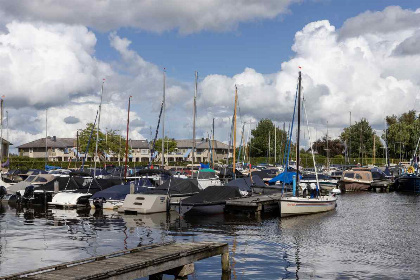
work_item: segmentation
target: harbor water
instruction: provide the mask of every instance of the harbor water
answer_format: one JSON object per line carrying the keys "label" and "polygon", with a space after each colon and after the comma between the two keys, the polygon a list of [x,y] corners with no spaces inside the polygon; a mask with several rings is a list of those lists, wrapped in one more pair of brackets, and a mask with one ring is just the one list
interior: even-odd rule
{"label": "harbor water", "polygon": [[[267,215],[260,217],[236,215],[220,215],[205,217],[179,217],[175,212],[168,217],[166,213],[147,215],[125,215],[112,211],[46,209],[42,208],[28,208],[18,209],[3,203],[0,209],[0,276],[50,265],[113,252],[138,246],[169,241],[183,242],[200,241],[216,241],[229,243],[231,261],[232,279],[310,279],[314,278],[333,279],[420,279],[420,196],[394,193],[349,193],[339,197],[336,210],[321,214],[286,218],[281,219],[278,215]],[[214,257],[195,263],[195,273],[188,279],[221,279],[220,257]]]}

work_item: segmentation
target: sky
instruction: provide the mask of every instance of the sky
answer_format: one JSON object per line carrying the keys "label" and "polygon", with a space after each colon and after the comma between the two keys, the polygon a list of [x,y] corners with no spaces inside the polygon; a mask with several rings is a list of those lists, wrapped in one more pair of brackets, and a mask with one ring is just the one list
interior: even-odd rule
{"label": "sky", "polygon": [[[46,136],[45,116],[47,111],[48,119],[47,135],[61,137],[75,137],[77,129],[85,128],[87,123],[94,121],[100,100],[102,83],[104,88],[100,128],[118,130],[125,135],[126,129],[128,97],[132,96],[129,138],[134,139],[150,139],[156,128],[163,90],[163,70],[166,76],[166,100],[165,135],[179,139],[192,138],[192,102],[194,91],[194,72],[198,70],[197,125],[197,137],[207,137],[211,132],[211,124],[214,117],[216,138],[224,142],[228,141],[234,102],[234,88],[238,87],[239,102],[238,133],[246,122],[246,134],[262,118],[270,118],[278,125],[289,124],[292,118],[298,71],[301,66],[303,91],[312,141],[326,133],[327,127],[332,138],[338,137],[343,128],[349,125],[349,115],[351,110],[353,122],[365,117],[381,135],[386,115],[398,115],[411,110],[420,111],[420,9],[418,1],[356,0],[237,0],[233,1],[213,0],[168,0],[163,4],[157,1],[81,1],[12,1],[0,0],[0,90],[8,116],[4,123],[9,125],[8,133],[3,135],[16,146]],[[308,145],[309,138],[305,131],[302,146]]]}

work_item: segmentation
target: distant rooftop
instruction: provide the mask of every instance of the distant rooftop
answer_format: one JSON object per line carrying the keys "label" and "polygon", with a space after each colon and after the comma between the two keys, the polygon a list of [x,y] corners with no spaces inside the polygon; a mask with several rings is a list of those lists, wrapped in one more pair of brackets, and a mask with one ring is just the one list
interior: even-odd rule
{"label": "distant rooftop", "polygon": [[47,137],[47,144],[45,141],[45,137],[21,145],[16,148],[45,148],[46,144],[48,148],[62,148],[75,147],[76,145],[76,138],[65,138]]}

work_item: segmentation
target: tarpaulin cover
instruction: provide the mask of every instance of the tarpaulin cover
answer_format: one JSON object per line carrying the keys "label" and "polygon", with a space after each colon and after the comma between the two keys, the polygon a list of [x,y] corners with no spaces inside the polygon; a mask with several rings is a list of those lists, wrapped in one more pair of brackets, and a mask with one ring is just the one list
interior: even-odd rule
{"label": "tarpaulin cover", "polygon": [[246,177],[233,180],[226,184],[226,186],[238,187],[240,191],[252,191],[252,188],[250,187],[255,186],[262,187],[266,186],[265,184],[259,176],[252,176],[252,180],[251,181],[251,177]]}
{"label": "tarpaulin cover", "polygon": [[[274,183],[278,181],[283,182],[287,184],[291,184],[293,181],[293,175],[297,176],[296,175],[296,172],[288,172],[286,171],[282,173],[270,180],[269,183]],[[302,177],[299,173],[299,178],[301,179]]]}
{"label": "tarpaulin cover", "polygon": [[[130,183],[126,183],[128,184],[113,186],[104,190],[96,192],[91,198],[93,199],[98,198],[104,198],[107,200],[120,200],[125,199],[126,195],[130,193]],[[152,185],[149,180],[145,179],[146,180],[141,180],[137,181],[134,187],[134,193],[143,193],[147,191],[148,190],[147,186],[152,186]]]}
{"label": "tarpaulin cover", "polygon": [[[164,191],[164,193],[167,193],[169,187],[169,193],[172,194],[187,194],[196,193],[200,191],[197,179],[184,179],[173,177],[172,177],[161,185],[157,187],[156,188],[155,190],[161,193]],[[154,193],[154,190],[150,191]]]}
{"label": "tarpaulin cover", "polygon": [[220,202],[224,202],[229,199],[241,197],[238,187],[222,186],[210,186],[197,194],[182,200],[182,205],[206,204],[206,203],[210,204]]}

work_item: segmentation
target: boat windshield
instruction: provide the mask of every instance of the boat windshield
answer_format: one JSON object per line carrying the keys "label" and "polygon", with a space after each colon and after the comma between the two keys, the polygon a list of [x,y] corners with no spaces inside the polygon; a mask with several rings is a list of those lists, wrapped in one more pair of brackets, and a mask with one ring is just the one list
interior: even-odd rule
{"label": "boat windshield", "polygon": [[344,178],[354,178],[354,174],[355,175],[352,171],[351,173],[346,173],[344,174]]}
{"label": "boat windshield", "polygon": [[33,175],[30,175],[32,176],[27,176],[29,177],[25,180],[28,182],[32,182],[35,178],[37,176]]}

